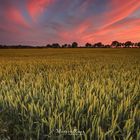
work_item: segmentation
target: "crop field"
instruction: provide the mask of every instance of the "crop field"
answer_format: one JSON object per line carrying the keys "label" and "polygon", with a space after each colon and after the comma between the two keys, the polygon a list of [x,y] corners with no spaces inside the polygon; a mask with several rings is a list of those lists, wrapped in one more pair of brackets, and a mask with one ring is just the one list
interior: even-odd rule
{"label": "crop field", "polygon": [[76,48],[74,49],[1,49],[0,52],[0,140],[140,140],[140,49],[104,49]]}

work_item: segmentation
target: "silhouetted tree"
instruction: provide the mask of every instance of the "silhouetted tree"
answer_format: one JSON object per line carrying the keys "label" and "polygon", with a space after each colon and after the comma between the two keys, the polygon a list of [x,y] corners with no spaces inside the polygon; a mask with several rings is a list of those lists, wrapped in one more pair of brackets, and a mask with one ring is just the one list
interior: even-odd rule
{"label": "silhouetted tree", "polygon": [[72,44],[72,48],[77,48],[78,47],[78,43],[77,42],[73,42]]}
{"label": "silhouetted tree", "polygon": [[111,46],[113,46],[117,48],[117,47],[121,46],[121,43],[117,41],[113,41],[111,44]]}
{"label": "silhouetted tree", "polygon": [[135,45],[136,44],[132,42],[131,46],[134,47]]}
{"label": "silhouetted tree", "polygon": [[127,41],[126,43],[125,41],[125,48],[129,48],[132,44],[132,42],[131,41]]}
{"label": "silhouetted tree", "polygon": [[134,43],[134,46],[137,47],[138,47],[138,43]]}
{"label": "silhouetted tree", "polygon": [[140,49],[140,42],[138,42],[137,45]]}
{"label": "silhouetted tree", "polygon": [[[76,42],[71,43],[73,44],[67,44],[59,45],[58,43],[54,43],[50,45],[50,44],[45,45],[47,46],[30,46],[28,45],[29,46],[25,45],[0,45],[0,49],[6,49],[13,48],[17,49],[24,48],[76,48],[78,47],[78,43]],[[129,41],[124,42],[126,43],[122,43],[117,41],[113,41],[110,46],[109,44],[106,45],[102,44],[102,42],[99,42],[94,44],[86,43],[85,46],[82,47],[91,48],[111,48],[112,46],[117,47],[124,46],[122,47],[129,48],[131,46],[140,48],[140,42],[134,42],[136,43]]]}
{"label": "silhouetted tree", "polygon": [[60,48],[60,45],[57,43],[53,43],[52,46],[52,48]]}
{"label": "silhouetted tree", "polygon": [[87,48],[91,48],[92,46],[92,44],[88,43],[86,43],[85,46]]}
{"label": "silhouetted tree", "polygon": [[46,48],[52,48],[52,45],[48,44],[47,43]]}
{"label": "silhouetted tree", "polygon": [[63,44],[62,47],[63,48],[67,48],[68,45],[67,44]]}
{"label": "silhouetted tree", "polygon": [[72,47],[71,44],[68,44],[67,47],[70,48]]}
{"label": "silhouetted tree", "polygon": [[111,48],[111,45],[107,44],[109,45],[104,45],[104,48]]}
{"label": "silhouetted tree", "polygon": [[93,44],[94,48],[102,48],[104,46],[101,42],[97,42],[99,43],[95,43],[94,46]]}
{"label": "silhouetted tree", "polygon": [[123,47],[125,47],[125,43],[121,43],[119,44]]}

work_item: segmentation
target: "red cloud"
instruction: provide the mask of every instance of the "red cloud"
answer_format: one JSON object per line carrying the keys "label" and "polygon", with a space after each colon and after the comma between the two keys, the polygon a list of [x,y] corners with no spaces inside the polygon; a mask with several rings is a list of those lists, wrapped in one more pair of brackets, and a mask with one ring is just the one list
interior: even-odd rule
{"label": "red cloud", "polygon": [[[85,33],[81,38],[82,38],[82,42],[86,41],[87,42],[96,42],[101,41],[107,43],[117,39],[122,41],[125,40],[131,40],[135,38],[139,39],[138,38],[139,35],[140,37],[140,32],[135,30],[139,30],[140,28],[138,25],[140,24],[140,19],[133,19],[127,20],[118,24],[116,23],[126,18],[130,15],[140,7],[140,1],[136,0],[130,0],[132,1],[124,0],[120,1],[116,0],[112,0],[111,4],[110,5],[110,13],[108,10],[107,13],[102,14],[101,17],[100,17],[96,19],[98,22],[98,19],[102,19],[103,22],[101,28],[99,25],[98,28],[94,28],[94,26],[93,25],[91,29],[90,27],[90,32]],[[90,17],[93,19],[95,18]],[[135,32],[135,35],[134,33]]]}
{"label": "red cloud", "polygon": [[105,27],[115,23],[125,18],[131,14],[135,11],[140,7],[140,1],[138,0],[130,0],[132,1],[124,0],[119,1],[117,0],[112,0],[112,3],[110,5],[112,9],[111,12],[107,13],[104,15],[103,14],[104,18],[104,19],[106,22],[104,26]]}
{"label": "red cloud", "polygon": [[[131,35],[128,36],[127,33],[133,32],[137,29],[136,28],[135,26],[139,24],[139,19],[134,19],[124,22],[125,23],[115,24],[119,21],[123,20],[135,11],[140,7],[140,1],[136,0],[130,0],[132,1],[124,0],[120,1],[116,0],[112,0],[110,6],[110,13],[108,10],[107,13],[102,13],[101,17],[97,17],[94,15],[88,19],[87,19],[81,23],[77,26],[69,30],[63,30],[61,34],[60,35],[62,38],[63,39],[67,41],[74,40],[78,41],[81,43],[92,42],[90,43],[95,42],[102,41],[106,43],[110,42],[110,41],[115,39],[115,38],[120,40],[122,38],[122,40],[126,38],[127,39],[133,39]],[[101,20],[99,19],[103,20],[102,26],[94,27],[93,22],[96,18],[96,21]],[[139,32],[132,36],[134,37],[138,38]],[[81,5],[85,8],[87,3],[83,3],[85,4]],[[123,28],[127,26],[130,26],[129,29]],[[121,36],[120,32],[124,32],[122,36],[121,38]],[[83,7],[79,9],[82,11]],[[138,29],[140,28],[138,27],[137,27]],[[74,32],[74,37],[73,35]]]}
{"label": "red cloud", "polygon": [[[140,31],[140,26],[138,27],[139,26],[135,27],[128,29],[130,28],[118,30],[114,30],[114,32],[106,34],[107,35],[100,36],[100,37],[103,41],[103,42],[108,43],[112,42],[110,41],[117,40],[123,42],[130,40],[131,41],[139,41]],[[99,37],[95,38],[98,40],[99,38]]]}
{"label": "red cloud", "polygon": [[30,15],[33,19],[37,19],[35,18],[38,17],[41,12],[43,12],[44,9],[50,5],[53,1],[54,0],[29,0],[29,4],[28,2],[27,7]]}
{"label": "red cloud", "polygon": [[[79,6],[75,5],[77,3],[76,1],[72,3],[70,0],[61,0],[63,5],[56,3],[60,1],[50,0],[25,0],[24,3],[27,7],[23,7],[25,11],[21,8],[20,2],[16,4],[16,1],[12,3],[7,2],[3,8],[2,8],[0,13],[3,17],[0,23],[0,30],[6,34],[8,31],[14,33],[14,32],[18,33],[18,37],[23,41],[23,40],[27,41],[28,39],[32,41],[37,40],[38,44],[46,43],[46,41],[51,42],[72,43],[70,42],[76,41],[82,44],[87,42],[94,43],[100,41],[104,43],[109,43],[114,40],[123,41],[130,40],[134,41],[138,41],[140,34],[140,18],[135,18],[131,15],[140,7],[140,0],[130,0],[132,1],[124,0],[110,0],[110,3],[105,3],[105,10],[97,6],[100,9],[95,10],[96,12],[91,13],[93,9],[89,9],[91,4],[94,4],[94,0],[87,0],[79,2]],[[41,21],[37,24],[31,21],[26,14],[28,13],[34,21],[44,12],[46,8],[49,10],[49,18],[45,18],[40,18]],[[26,30],[29,26],[30,22],[31,26],[30,30]],[[50,10],[50,6],[52,3],[54,4]],[[24,17],[20,11],[21,9],[24,15]],[[96,7],[96,0],[95,2],[95,9]],[[138,16],[136,13],[134,17]],[[52,20],[50,17],[54,16]],[[12,35],[11,37],[15,38]],[[14,39],[17,40],[17,37]],[[9,36],[9,32],[7,35]]]}
{"label": "red cloud", "polygon": [[109,43],[114,40],[123,41],[121,42],[129,40],[136,41],[138,41],[140,34],[140,19],[128,19],[128,20],[115,24],[108,26],[105,28],[100,29],[97,31],[93,33],[94,32],[92,32],[85,36],[85,40],[89,41],[89,42],[93,41],[94,38],[94,42],[96,42],[101,41],[105,43]]}
{"label": "red cloud", "polygon": [[69,42],[70,43],[74,41],[76,41],[80,43],[81,44],[85,43],[86,42],[85,37],[87,33],[88,27],[89,29],[92,25],[91,19],[86,19],[86,20],[82,22],[76,26],[70,29],[61,28],[61,32],[60,30],[58,33],[63,43],[65,40],[65,42]]}
{"label": "red cloud", "polygon": [[7,16],[10,20],[11,21],[18,25],[22,26],[23,27],[27,27],[25,28],[29,27],[28,24],[20,12],[15,8],[9,8],[8,12],[6,14]]}

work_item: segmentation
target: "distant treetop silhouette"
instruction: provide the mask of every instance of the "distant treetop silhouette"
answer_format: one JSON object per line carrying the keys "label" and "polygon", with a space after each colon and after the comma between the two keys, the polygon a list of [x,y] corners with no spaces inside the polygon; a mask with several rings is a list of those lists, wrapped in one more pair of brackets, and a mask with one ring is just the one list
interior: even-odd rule
{"label": "distant treetop silhouette", "polygon": [[48,44],[45,46],[36,46],[20,45],[0,45],[0,49],[8,49],[13,48],[17,49],[30,48],[140,48],[140,42],[133,42],[129,41],[123,42],[116,41],[112,41],[112,43],[110,44],[103,44],[102,42],[98,42],[93,44],[87,42],[84,46],[79,46],[77,42],[73,42],[72,44],[65,44],[61,45],[58,43]]}

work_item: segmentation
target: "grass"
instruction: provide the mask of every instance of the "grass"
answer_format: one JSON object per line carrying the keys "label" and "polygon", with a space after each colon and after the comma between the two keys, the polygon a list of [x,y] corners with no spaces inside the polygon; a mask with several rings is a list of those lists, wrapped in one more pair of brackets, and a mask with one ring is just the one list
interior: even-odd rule
{"label": "grass", "polygon": [[[0,139],[12,139],[17,140],[21,139],[26,140],[44,140],[48,139],[73,140],[119,140],[140,140],[140,57],[140,49],[10,49],[4,50],[4,49],[0,51]],[[62,134],[56,133],[56,130],[69,131],[73,131],[77,129],[76,133],[72,135],[61,133]],[[76,135],[78,130],[83,133],[80,135]]]}

